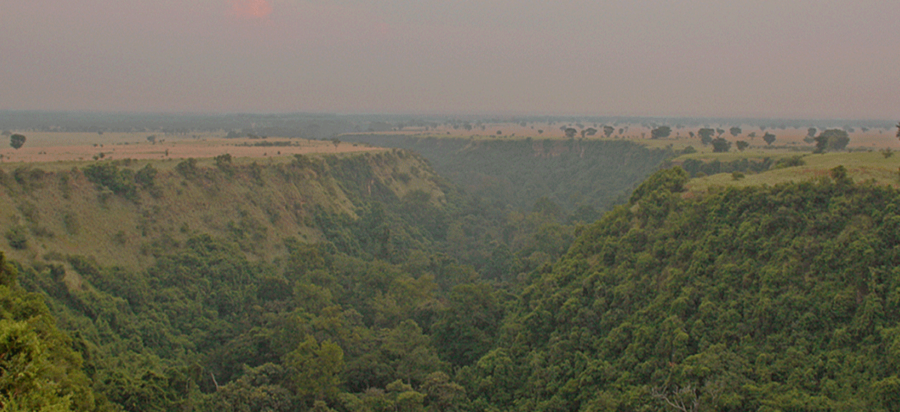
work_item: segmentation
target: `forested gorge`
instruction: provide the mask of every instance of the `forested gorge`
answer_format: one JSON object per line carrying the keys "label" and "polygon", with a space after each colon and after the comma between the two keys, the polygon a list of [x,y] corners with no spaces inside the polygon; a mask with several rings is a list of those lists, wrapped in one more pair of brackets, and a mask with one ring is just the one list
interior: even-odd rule
{"label": "forested gorge", "polygon": [[[479,196],[433,174],[428,165],[407,151],[378,154],[297,158],[286,164],[238,163],[224,157],[208,164],[189,160],[170,168],[103,162],[67,172],[17,170],[0,175],[5,195],[16,200],[17,233],[6,233],[15,262],[0,262],[0,402],[6,410],[189,411],[568,411],[701,410],[895,410],[900,407],[900,324],[900,275],[897,271],[900,196],[893,188],[849,181],[842,167],[815,181],[767,187],[717,188],[702,196],[683,192],[690,174],[678,167],[653,173],[628,196],[625,181],[596,197],[623,201],[595,222],[545,196],[520,209],[523,193],[502,201]],[[90,255],[48,247],[75,235],[45,221],[67,219],[38,204],[45,200],[72,201],[121,215],[122,221],[143,228],[143,266],[104,261]],[[178,202],[224,203],[223,193],[239,206],[220,222],[205,216],[177,221]],[[303,205],[302,209],[263,209],[283,198]],[[643,162],[626,163],[636,167],[624,174],[641,181],[648,168]],[[155,210],[160,217],[153,221],[132,210]],[[588,183],[599,171],[589,168],[578,178]],[[632,146],[606,156],[628,159]],[[124,235],[104,240],[138,242]]]}
{"label": "forested gorge", "polygon": [[576,212],[574,218],[592,222],[601,212],[627,200],[624,195],[674,153],[668,149],[651,149],[631,141],[621,140],[530,138],[489,138],[421,137],[404,135],[364,134],[343,136],[344,140],[370,143],[378,146],[408,149],[422,154],[441,175],[468,191],[499,207],[526,210],[542,198],[547,198],[568,213]]}
{"label": "forested gorge", "polygon": [[897,369],[900,304],[898,225],[900,221],[900,197],[894,188],[850,182],[841,166],[817,181],[771,187],[722,188],[702,197],[684,199],[681,192],[688,174],[679,168],[658,172],[639,187],[630,200],[581,233],[564,258],[540,274],[524,291],[505,321],[498,347],[459,373],[475,404],[506,410],[653,410],[681,406],[691,410],[797,410],[896,410],[900,405]]}
{"label": "forested gorge", "polygon": [[[9,280],[10,288],[27,292],[33,304],[47,303],[39,319],[63,330],[47,337],[47,344],[72,354],[71,368],[91,403],[73,403],[80,410],[399,410],[449,410],[470,407],[465,388],[455,381],[457,368],[475,361],[492,348],[507,309],[524,280],[521,274],[559,258],[573,238],[573,228],[553,202],[541,201],[531,213],[498,209],[445,183],[411,153],[395,151],[342,157],[298,157],[287,164],[240,164],[225,156],[210,164],[188,159],[169,169],[124,161],[95,163],[78,170],[55,172],[19,169],[0,175],[0,181],[19,215],[5,235],[17,256],[36,256],[30,263],[16,262],[17,281]],[[145,255],[148,267],[109,262],[51,247],[86,235],[87,229],[68,232],[66,222],[73,213],[40,203],[82,201],[81,226],[95,218],[112,219],[141,229],[141,245],[120,246],[113,242],[135,244],[133,236],[119,234],[100,241]],[[232,202],[237,214],[223,210],[217,221],[205,214],[197,220],[180,216],[178,202],[198,203]],[[304,205],[299,211],[278,203],[274,191],[289,199],[296,194]],[[79,397],[61,389],[47,389],[62,405]],[[9,375],[13,394],[30,388],[27,383]],[[296,226],[297,236],[278,237],[278,226]],[[18,322],[24,320],[7,313],[5,318]]]}

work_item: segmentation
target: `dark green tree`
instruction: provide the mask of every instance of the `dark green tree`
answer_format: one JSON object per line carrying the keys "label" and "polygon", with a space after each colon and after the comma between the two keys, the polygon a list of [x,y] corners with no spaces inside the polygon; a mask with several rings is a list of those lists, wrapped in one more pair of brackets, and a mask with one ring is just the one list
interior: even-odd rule
{"label": "dark green tree", "polygon": [[27,138],[23,135],[19,134],[14,134],[10,136],[10,146],[17,150],[18,149],[22,147],[25,143]]}
{"label": "dark green tree", "polygon": [[742,133],[742,129],[739,127],[735,126],[730,128],[730,134],[734,137],[736,137]]}
{"label": "dark green tree", "polygon": [[703,145],[709,145],[712,141],[712,137],[715,132],[715,130],[711,128],[700,128],[697,133],[700,138]]}
{"label": "dark green tree", "polygon": [[848,144],[850,140],[847,132],[841,129],[828,129],[820,133],[820,135],[815,138],[816,144],[815,153],[823,153],[829,151],[836,151],[843,150]]}
{"label": "dark green tree", "polygon": [[723,138],[718,137],[715,139],[713,139],[711,143],[713,147],[713,152],[723,153],[728,152],[731,146],[731,142],[730,142]]}
{"label": "dark green tree", "polygon": [[770,145],[776,140],[776,136],[774,134],[766,132],[763,137],[763,140],[767,143],[765,144]]}
{"label": "dark green tree", "polygon": [[737,149],[742,152],[743,151],[747,148],[749,147],[749,143],[745,141],[741,140],[739,140],[735,142],[735,144]]}
{"label": "dark green tree", "polygon": [[[606,125],[604,126],[603,127],[603,131],[604,135],[608,138],[614,133],[615,129],[615,128],[611,126]],[[898,128],[900,128],[900,125],[898,125]]]}
{"label": "dark green tree", "polygon": [[651,130],[651,138],[654,139],[665,138],[670,136],[671,132],[671,127],[667,126],[659,126]]}

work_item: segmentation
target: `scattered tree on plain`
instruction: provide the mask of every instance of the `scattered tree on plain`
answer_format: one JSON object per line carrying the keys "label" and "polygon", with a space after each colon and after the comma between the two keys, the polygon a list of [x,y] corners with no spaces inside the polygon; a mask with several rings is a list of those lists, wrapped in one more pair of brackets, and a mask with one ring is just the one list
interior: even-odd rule
{"label": "scattered tree on plain", "polygon": [[10,136],[10,146],[17,150],[23,146],[24,145],[26,141],[26,137],[24,135],[18,134],[14,134]]}
{"label": "scattered tree on plain", "polygon": [[709,145],[712,141],[712,137],[715,132],[713,129],[709,128],[701,128],[698,132],[698,136],[699,136],[703,145]]}
{"label": "scattered tree on plain", "polygon": [[570,128],[565,128],[564,132],[566,137],[571,138],[573,138],[577,133],[578,132],[577,129],[569,127]]}
{"label": "scattered tree on plain", "polygon": [[845,130],[839,129],[828,129],[820,133],[820,135],[815,138],[816,144],[815,153],[823,153],[827,151],[836,151],[843,150],[848,144],[850,139],[848,134]]}
{"label": "scattered tree on plain", "polygon": [[[615,130],[614,127],[610,126],[603,126],[603,132],[604,134],[607,138],[611,136]],[[900,134],[900,132],[897,133]],[[621,135],[621,130],[620,133]]]}
{"label": "scattered tree on plain", "polygon": [[723,153],[728,152],[731,146],[731,142],[730,142],[723,138],[719,137],[712,140],[713,152]]}
{"label": "scattered tree on plain", "polygon": [[742,129],[740,127],[734,126],[735,127],[731,127],[729,131],[732,136],[735,137],[736,137],[742,133]]}
{"label": "scattered tree on plain", "polygon": [[776,137],[774,134],[766,132],[764,136],[763,135],[763,140],[765,141],[767,145],[771,145],[776,139]]}
{"label": "scattered tree on plain", "polygon": [[749,143],[745,141],[741,140],[739,140],[735,142],[736,146],[737,149],[742,152],[743,151],[747,148],[749,147]]}
{"label": "scattered tree on plain", "polygon": [[671,132],[671,128],[668,126],[659,126],[651,130],[651,138],[654,139],[665,138],[670,136]]}

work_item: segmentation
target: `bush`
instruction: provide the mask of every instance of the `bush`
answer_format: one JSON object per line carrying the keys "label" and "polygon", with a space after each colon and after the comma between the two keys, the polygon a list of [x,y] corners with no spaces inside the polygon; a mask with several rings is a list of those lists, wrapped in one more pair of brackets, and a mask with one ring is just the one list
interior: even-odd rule
{"label": "bush", "polygon": [[107,189],[113,193],[124,197],[131,200],[135,200],[137,196],[137,190],[134,181],[134,174],[131,170],[125,169],[120,170],[116,165],[110,162],[92,164],[84,168],[83,174],[100,189]]}
{"label": "bush", "polygon": [[26,228],[20,225],[16,225],[7,230],[5,235],[7,239],[10,246],[15,249],[20,250],[27,248],[27,235]]}
{"label": "bush", "polygon": [[801,155],[796,155],[791,157],[778,160],[775,166],[777,168],[783,168],[790,167],[801,166],[806,164]]}
{"label": "bush", "polygon": [[180,174],[187,179],[197,177],[199,170],[197,166],[197,160],[193,158],[189,158],[181,162],[176,165],[176,171]]}

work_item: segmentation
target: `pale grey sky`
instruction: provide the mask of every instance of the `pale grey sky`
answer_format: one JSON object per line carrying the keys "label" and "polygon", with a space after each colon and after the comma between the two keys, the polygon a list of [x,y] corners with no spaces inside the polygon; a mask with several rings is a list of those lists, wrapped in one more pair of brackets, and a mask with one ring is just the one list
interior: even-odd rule
{"label": "pale grey sky", "polygon": [[0,0],[0,110],[37,110],[211,112],[467,113],[782,117],[887,119],[900,118],[900,1],[850,0],[619,0],[613,1],[457,0]]}

